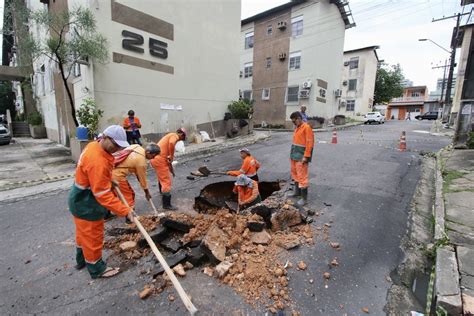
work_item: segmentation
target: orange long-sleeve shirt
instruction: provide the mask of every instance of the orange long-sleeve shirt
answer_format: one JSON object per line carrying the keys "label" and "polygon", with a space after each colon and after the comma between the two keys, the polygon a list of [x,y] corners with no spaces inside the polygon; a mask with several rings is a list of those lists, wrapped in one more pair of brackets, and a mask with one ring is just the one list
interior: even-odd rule
{"label": "orange long-sleeve shirt", "polygon": [[294,160],[300,160],[304,157],[311,159],[312,155],[312,151],[314,146],[314,135],[313,131],[311,127],[308,123],[304,123],[295,129],[293,136],[292,148],[290,157]]}
{"label": "orange long-sleeve shirt", "polygon": [[147,166],[145,149],[138,144],[134,144],[126,148],[125,150],[130,150],[131,152],[126,159],[117,166],[115,168],[113,171],[113,180],[122,180],[127,178],[130,174],[134,174],[137,176],[139,183],[143,190],[147,189]]}
{"label": "orange long-sleeve shirt", "polygon": [[179,141],[179,137],[177,133],[168,133],[158,142],[158,146],[159,146],[161,151],[160,154],[161,157],[168,158],[168,156],[172,162],[174,159],[175,146],[178,141]]}
{"label": "orange long-sleeve shirt", "polygon": [[242,167],[238,170],[229,171],[227,175],[235,176],[239,176],[240,174],[244,174],[249,177],[252,177],[256,175],[259,168],[260,168],[260,164],[253,156],[249,155],[243,160]]}
{"label": "orange long-sleeve shirt", "polygon": [[124,216],[128,214],[130,209],[119,200],[112,191],[112,173],[114,160],[113,156],[104,150],[99,142],[93,142],[88,144],[81,155],[76,169],[75,184],[78,188],[83,189],[90,188],[95,198],[99,204],[120,216]]}
{"label": "orange long-sleeve shirt", "polygon": [[[127,131],[131,131],[133,130],[131,125],[130,118],[128,117],[126,117],[123,122],[123,128]],[[141,123],[138,117],[135,116],[133,121],[136,125],[136,128],[141,128]]]}
{"label": "orange long-sleeve shirt", "polygon": [[252,179],[253,183],[253,187],[252,188],[245,186],[241,186],[235,185],[233,191],[233,192],[238,194],[238,204],[241,205],[249,204],[259,197],[258,182]]}

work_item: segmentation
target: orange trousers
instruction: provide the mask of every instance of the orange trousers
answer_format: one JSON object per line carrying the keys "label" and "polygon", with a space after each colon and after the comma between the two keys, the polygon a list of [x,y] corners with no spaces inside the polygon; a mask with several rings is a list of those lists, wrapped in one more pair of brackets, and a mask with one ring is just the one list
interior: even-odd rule
{"label": "orange trousers", "polygon": [[158,180],[162,187],[162,190],[161,188],[163,194],[172,192],[171,191],[172,183],[172,177],[171,172],[169,168],[169,164],[168,159],[165,158],[161,156],[156,156],[155,158],[150,161],[152,166],[155,170]]}
{"label": "orange trousers", "polygon": [[86,263],[93,264],[97,263],[102,257],[102,253],[104,234],[104,220],[93,221],[85,220],[75,217],[74,216],[74,220],[76,228],[76,244],[78,248],[81,248],[85,259]]}
{"label": "orange trousers", "polygon": [[126,200],[130,207],[134,208],[135,204],[135,193],[133,189],[127,179],[122,179],[118,181],[119,183],[119,188],[125,199]]}
{"label": "orange trousers", "polygon": [[298,187],[301,188],[307,188],[309,184],[308,169],[309,164],[307,163],[302,163],[301,161],[291,160],[291,175],[292,179],[296,182],[298,182]]}

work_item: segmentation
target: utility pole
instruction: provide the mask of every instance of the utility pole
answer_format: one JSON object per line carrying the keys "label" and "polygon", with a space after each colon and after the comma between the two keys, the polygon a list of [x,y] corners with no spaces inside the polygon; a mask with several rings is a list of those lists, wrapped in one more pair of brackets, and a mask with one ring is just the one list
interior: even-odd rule
{"label": "utility pole", "polygon": [[448,61],[446,58],[445,63],[445,65],[444,66],[440,66],[432,67],[432,69],[444,68],[443,71],[443,76],[442,83],[441,92],[439,100],[440,104],[442,104],[446,101],[446,97],[445,96],[443,100],[443,95],[445,90],[446,80],[446,68],[448,68]]}

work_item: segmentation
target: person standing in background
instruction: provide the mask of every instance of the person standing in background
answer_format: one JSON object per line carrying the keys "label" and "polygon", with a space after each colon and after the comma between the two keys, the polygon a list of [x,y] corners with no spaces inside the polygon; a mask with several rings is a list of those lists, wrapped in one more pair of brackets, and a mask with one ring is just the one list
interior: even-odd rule
{"label": "person standing in background", "polygon": [[141,135],[139,130],[142,126],[140,120],[135,116],[135,112],[133,110],[129,110],[128,113],[128,117],[124,119],[123,124],[123,128],[125,129],[127,136],[127,141],[128,141],[130,145],[135,144],[137,144],[142,145],[141,140]]}

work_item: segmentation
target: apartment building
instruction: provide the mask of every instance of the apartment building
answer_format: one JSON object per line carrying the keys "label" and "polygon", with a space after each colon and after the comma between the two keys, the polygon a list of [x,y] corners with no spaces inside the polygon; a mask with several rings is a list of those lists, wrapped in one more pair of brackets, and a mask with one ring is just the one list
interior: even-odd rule
{"label": "apartment building", "polygon": [[347,1],[325,0],[321,1],[307,0],[294,0],[241,21],[240,54],[240,94],[242,98],[254,100],[254,124],[291,125],[289,118],[290,113],[299,110],[301,105],[307,106],[309,116],[319,116],[330,120],[337,113],[340,96],[341,74],[340,68],[342,63],[345,29],[355,26]]}
{"label": "apartment building", "polygon": [[425,102],[428,101],[428,90],[426,86],[415,86],[404,88],[403,95],[400,97],[392,99],[388,105],[386,113],[386,119],[403,120],[407,119],[409,115],[412,120],[415,116],[423,113],[425,106]]}
{"label": "apartment building", "polygon": [[344,62],[342,68],[342,79],[341,97],[339,105],[339,113],[351,117],[364,115],[372,111],[374,96],[376,76],[379,61],[377,53],[378,46],[372,46],[346,51],[344,53]]}
{"label": "apartment building", "polygon": [[[434,91],[430,91],[429,95],[429,99],[435,101],[440,101],[445,99],[445,95],[447,86],[447,77],[443,78],[439,78],[437,79],[436,90]],[[453,78],[451,88],[451,98],[455,97],[454,96],[455,89],[456,83],[456,75],[453,75]]]}
{"label": "apartment building", "polygon": [[[239,78],[235,75],[239,69],[239,38],[240,0],[218,2],[207,0],[192,2],[181,0],[160,2],[123,0],[93,1],[69,0],[26,0],[32,9],[44,8],[57,13],[79,5],[89,8],[94,14],[97,22],[97,31],[108,39],[109,57],[105,64],[98,64],[91,61],[75,65],[69,81],[77,109],[85,98],[92,98],[104,113],[99,129],[111,124],[120,124],[132,108],[142,123],[141,135],[151,141],[157,140],[161,135],[182,126],[192,130],[211,130],[211,121],[216,133],[222,130],[224,114],[230,101],[238,99]],[[35,63],[34,89],[44,116],[48,137],[67,145],[75,130],[65,92],[56,68],[45,60],[40,60]],[[36,31],[33,27],[32,31],[39,39],[43,30]]]}

